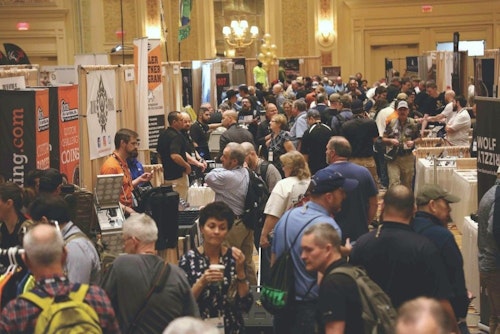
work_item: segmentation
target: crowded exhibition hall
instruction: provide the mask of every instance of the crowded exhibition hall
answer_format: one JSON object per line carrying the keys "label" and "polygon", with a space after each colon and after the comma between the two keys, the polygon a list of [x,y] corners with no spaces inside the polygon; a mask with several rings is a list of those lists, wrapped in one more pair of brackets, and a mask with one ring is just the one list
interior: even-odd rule
{"label": "crowded exhibition hall", "polygon": [[500,98],[500,0],[445,0],[405,2],[389,0],[0,0],[0,333],[351,334],[454,334],[500,333],[500,146]]}

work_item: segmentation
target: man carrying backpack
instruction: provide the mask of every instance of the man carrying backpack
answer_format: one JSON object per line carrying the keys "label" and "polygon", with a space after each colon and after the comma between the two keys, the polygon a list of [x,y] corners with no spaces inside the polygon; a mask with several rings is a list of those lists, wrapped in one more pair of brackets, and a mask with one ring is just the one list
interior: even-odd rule
{"label": "man carrying backpack", "polygon": [[317,278],[307,272],[301,259],[300,240],[304,228],[320,223],[326,223],[330,225],[340,234],[341,230],[331,215],[340,211],[342,202],[346,196],[345,192],[353,190],[358,184],[358,180],[347,179],[339,173],[326,169],[322,169],[315,174],[311,181],[311,200],[303,206],[288,211],[281,217],[276,226],[272,246],[271,264],[273,265],[282,254],[290,250],[291,257],[294,269],[294,300],[288,301],[286,312],[275,315],[274,322],[275,333],[307,334],[316,332],[316,310],[318,294]]}
{"label": "man carrying backpack", "polygon": [[336,268],[351,268],[340,252],[341,239],[336,231],[331,225],[320,223],[307,228],[302,238],[301,245],[302,250],[301,257],[304,262],[305,269],[310,272],[318,272],[324,275],[319,287],[319,292],[318,305],[320,326],[325,334],[340,333],[352,333],[354,334],[363,333],[363,321],[361,316],[362,306],[359,292],[355,281],[351,278],[343,274],[330,272]]}
{"label": "man carrying backpack", "polygon": [[320,223],[312,226],[305,231],[302,240],[302,257],[307,271],[317,271],[323,275],[320,284],[318,308],[320,325],[323,333],[330,334],[348,333],[383,334],[392,333],[397,316],[397,312],[392,305],[390,298],[375,282],[371,280],[363,269],[351,265],[347,263],[341,251],[341,239],[335,229],[328,224]]}
{"label": "man carrying backpack", "polygon": [[347,121],[353,119],[353,114],[351,108],[352,100],[351,96],[347,95],[342,95],[339,99],[337,107],[339,112],[334,116],[332,118],[330,126],[334,135],[340,135],[340,130],[343,124]]}
{"label": "man carrying backpack", "polygon": [[241,250],[245,254],[246,275],[251,285],[257,285],[255,265],[253,261],[254,237],[254,226],[247,226],[244,222],[242,218],[245,211],[245,202],[250,182],[250,174],[243,166],[245,159],[245,151],[240,143],[231,142],[226,145],[223,151],[221,158],[223,168],[215,168],[206,175],[205,180],[207,184],[215,193],[215,201],[223,201],[229,206],[236,216],[233,226],[226,237],[225,244],[231,247],[235,247]]}
{"label": "man carrying backpack", "polygon": [[[40,224],[28,231],[24,238],[23,244],[25,252],[22,257],[36,280],[36,284],[31,292],[26,293],[11,301],[2,311],[0,322],[0,333],[39,333],[43,332],[52,333],[64,326],[73,328],[75,332],[96,333],[121,333],[111,303],[103,289],[96,286],[74,283],[70,282],[64,274],[64,265],[67,254],[61,233],[53,226],[46,224]],[[58,313],[53,313],[57,307],[70,306],[70,307]],[[39,304],[50,304],[43,307]]]}

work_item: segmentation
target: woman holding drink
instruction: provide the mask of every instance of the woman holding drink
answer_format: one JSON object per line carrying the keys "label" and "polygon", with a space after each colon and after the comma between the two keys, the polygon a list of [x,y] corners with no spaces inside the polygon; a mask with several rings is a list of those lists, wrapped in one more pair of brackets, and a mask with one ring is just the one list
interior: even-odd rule
{"label": "woman holding drink", "polygon": [[188,280],[192,287],[193,294],[198,303],[201,317],[220,327],[224,328],[224,333],[244,333],[244,327],[242,313],[249,311],[254,297],[250,294],[248,281],[245,275],[245,255],[235,247],[229,248],[222,245],[225,238],[234,221],[234,215],[231,209],[224,202],[214,202],[209,204],[200,211],[199,225],[204,241],[204,245],[189,251],[180,258],[179,265],[186,273]]}

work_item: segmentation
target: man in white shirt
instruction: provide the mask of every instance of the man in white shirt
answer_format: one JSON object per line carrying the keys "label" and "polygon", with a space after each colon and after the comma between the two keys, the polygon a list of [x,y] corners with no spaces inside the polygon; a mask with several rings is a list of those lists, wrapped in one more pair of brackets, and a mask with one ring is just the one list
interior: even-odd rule
{"label": "man in white shirt", "polygon": [[469,131],[471,127],[471,119],[469,113],[465,107],[467,103],[466,99],[462,96],[457,96],[455,99],[455,107],[457,111],[455,115],[449,120],[445,128],[447,134],[446,139],[451,145],[456,146],[469,146]]}

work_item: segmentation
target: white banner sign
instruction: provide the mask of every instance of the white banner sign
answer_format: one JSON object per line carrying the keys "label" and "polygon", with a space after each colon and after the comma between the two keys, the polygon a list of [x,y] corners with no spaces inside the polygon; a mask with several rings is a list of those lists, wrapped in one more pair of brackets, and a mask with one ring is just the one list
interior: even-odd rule
{"label": "white banner sign", "polygon": [[10,77],[0,78],[0,89],[5,90],[11,90],[26,89],[26,84],[24,76],[16,76],[14,77]]}
{"label": "white banner sign", "polygon": [[92,71],[87,74],[87,120],[90,155],[90,159],[94,159],[110,155],[114,149],[114,137],[117,130],[115,102],[116,92],[115,70],[106,70],[104,71]]}

